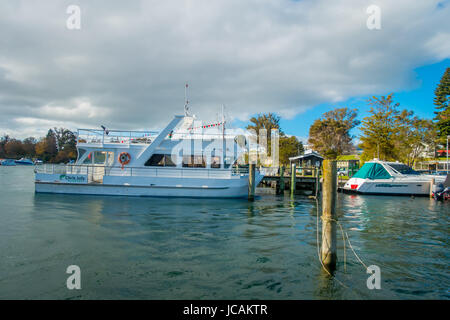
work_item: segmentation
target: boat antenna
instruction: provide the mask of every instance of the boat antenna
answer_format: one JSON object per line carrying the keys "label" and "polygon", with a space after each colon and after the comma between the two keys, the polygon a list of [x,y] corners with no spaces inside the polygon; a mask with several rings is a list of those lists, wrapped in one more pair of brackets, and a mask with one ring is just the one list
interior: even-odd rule
{"label": "boat antenna", "polygon": [[187,94],[188,84],[186,81],[185,88],[185,107],[184,105],[185,116],[190,116],[189,112],[189,108],[188,105],[189,101],[187,99]]}
{"label": "boat antenna", "polygon": [[225,132],[225,121],[224,110],[225,106],[226,105],[222,104],[222,134],[224,138]]}

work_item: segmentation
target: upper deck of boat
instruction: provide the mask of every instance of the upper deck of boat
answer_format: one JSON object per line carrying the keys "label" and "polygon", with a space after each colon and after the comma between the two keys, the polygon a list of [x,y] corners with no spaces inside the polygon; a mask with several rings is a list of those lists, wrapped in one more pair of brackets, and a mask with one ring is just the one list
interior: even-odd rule
{"label": "upper deck of boat", "polygon": [[[117,146],[119,148],[125,145],[149,145],[157,138],[160,133],[159,131],[136,131],[114,130],[84,129],[78,129],[77,134],[77,146],[84,147],[100,147],[106,145],[109,147]],[[176,131],[168,134],[167,138],[174,140],[195,139],[207,141],[226,139],[235,139],[236,134],[211,133],[194,131]]]}

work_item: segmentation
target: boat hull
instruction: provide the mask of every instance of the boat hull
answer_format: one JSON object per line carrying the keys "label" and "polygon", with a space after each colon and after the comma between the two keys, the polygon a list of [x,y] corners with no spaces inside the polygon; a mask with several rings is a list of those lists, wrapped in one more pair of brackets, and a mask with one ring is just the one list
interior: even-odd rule
{"label": "boat hull", "polygon": [[[35,181],[35,193],[42,193],[69,194],[92,195],[125,196],[156,197],[179,197],[202,198],[240,198],[247,197],[248,193],[248,177],[241,177],[237,179],[170,179],[166,178],[156,179],[122,179],[119,185],[119,179],[111,180],[106,183],[85,183],[54,181]],[[262,179],[263,175],[258,175],[255,181],[257,185]]]}
{"label": "boat hull", "polygon": [[178,187],[162,186],[125,186],[121,185],[85,184],[64,184],[40,182],[35,182],[35,191],[38,193],[75,194],[84,195],[97,195],[120,196],[160,197],[183,197],[206,198],[234,198],[245,197],[247,194],[247,186],[235,187],[211,188]]}
{"label": "boat hull", "polygon": [[397,181],[389,179],[383,180],[375,180],[352,178],[344,185],[343,191],[349,193],[381,195],[405,195],[409,196],[413,195],[418,196],[426,196],[430,194],[430,187],[431,181],[417,180],[419,181]]}

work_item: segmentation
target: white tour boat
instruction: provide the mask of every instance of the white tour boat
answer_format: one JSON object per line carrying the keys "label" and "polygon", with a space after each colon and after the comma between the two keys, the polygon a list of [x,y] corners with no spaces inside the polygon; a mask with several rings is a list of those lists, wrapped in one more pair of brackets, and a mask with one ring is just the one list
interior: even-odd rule
{"label": "white tour boat", "polygon": [[[245,197],[248,193],[248,171],[235,165],[237,161],[246,151],[245,138],[224,133],[224,122],[195,127],[197,122],[190,116],[177,116],[160,132],[115,131],[111,130],[79,129],[77,136],[78,157],[75,164],[61,165],[45,164],[35,166],[35,191],[45,193],[66,193],[73,194],[177,197],[203,197],[228,198]],[[255,179],[256,185],[262,180],[263,176],[256,170]]]}
{"label": "white tour boat", "polygon": [[343,187],[344,191],[365,194],[380,194],[403,195],[430,195],[430,188],[433,188],[432,181],[436,184],[443,183],[446,177],[435,175],[424,175],[415,171],[407,165],[397,162],[388,162],[375,159],[375,160],[367,162],[359,169],[359,171],[348,180]]}

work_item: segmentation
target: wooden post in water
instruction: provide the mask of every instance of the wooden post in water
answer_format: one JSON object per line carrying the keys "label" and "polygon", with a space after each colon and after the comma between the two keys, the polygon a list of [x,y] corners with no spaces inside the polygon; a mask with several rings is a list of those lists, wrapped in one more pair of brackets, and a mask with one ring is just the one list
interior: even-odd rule
{"label": "wooden post in water", "polygon": [[316,169],[315,182],[315,197],[317,198],[319,193],[320,181],[320,168],[318,168]]}
{"label": "wooden post in water", "polygon": [[323,264],[328,271],[335,270],[337,257],[336,250],[336,209],[335,211],[337,192],[337,176],[336,161],[328,160],[323,160],[323,174],[322,197],[322,239],[321,258]]}
{"label": "wooden post in water", "polygon": [[249,166],[249,172],[248,191],[248,200],[250,201],[254,201],[255,191],[255,164],[250,163]]}
{"label": "wooden post in water", "polygon": [[293,195],[295,194],[296,186],[296,164],[294,163],[292,163],[291,168],[291,195]]}
{"label": "wooden post in water", "polygon": [[435,183],[435,179],[433,177],[430,182],[430,186],[429,193],[430,198],[434,197],[433,196],[433,187]]}
{"label": "wooden post in water", "polygon": [[285,168],[283,164],[280,168],[280,175],[279,184],[279,188],[277,189],[279,194],[284,194],[285,185],[284,174]]}

